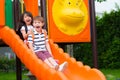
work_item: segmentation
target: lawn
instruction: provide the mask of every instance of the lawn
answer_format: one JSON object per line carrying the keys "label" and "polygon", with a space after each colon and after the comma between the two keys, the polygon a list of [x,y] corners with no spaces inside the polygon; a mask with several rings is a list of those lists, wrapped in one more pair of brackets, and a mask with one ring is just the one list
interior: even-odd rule
{"label": "lawn", "polygon": [[[120,69],[101,69],[101,70],[105,76],[106,76],[107,80],[120,80]],[[16,80],[16,73],[14,72],[7,72],[9,73],[4,72],[0,72],[0,80]],[[23,72],[22,76],[22,80],[30,80],[27,76],[23,75],[27,73],[28,72]]]}
{"label": "lawn", "polygon": [[101,69],[101,70],[105,76],[106,76],[107,80],[120,80],[120,69]]}
{"label": "lawn", "polygon": [[[0,72],[0,80],[17,80],[16,77],[16,72]],[[22,75],[22,80],[29,80],[29,78],[25,75],[23,75],[27,73],[28,72],[23,72]]]}

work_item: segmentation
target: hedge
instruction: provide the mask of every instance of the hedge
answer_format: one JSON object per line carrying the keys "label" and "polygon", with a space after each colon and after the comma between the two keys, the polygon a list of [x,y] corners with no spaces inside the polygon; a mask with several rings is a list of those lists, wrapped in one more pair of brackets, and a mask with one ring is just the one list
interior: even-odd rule
{"label": "hedge", "polygon": [[[109,13],[104,13],[103,17],[99,18],[100,17],[96,17],[96,29],[97,33],[96,31],[97,39],[97,46],[98,60],[98,64],[99,68],[112,68],[112,69],[116,68],[120,68],[120,57],[119,59],[120,55],[120,10],[118,7],[116,11],[114,10]],[[90,65],[92,68],[93,66],[93,61],[92,48],[91,43],[82,43],[78,44],[74,44],[74,56],[77,60],[81,61],[85,64]]]}

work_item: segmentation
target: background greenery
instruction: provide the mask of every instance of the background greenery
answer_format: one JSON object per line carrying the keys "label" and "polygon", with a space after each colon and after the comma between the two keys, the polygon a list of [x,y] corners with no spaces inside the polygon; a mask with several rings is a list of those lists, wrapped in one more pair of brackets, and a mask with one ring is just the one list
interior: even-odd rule
{"label": "background greenery", "polygon": [[[7,72],[0,71],[0,80],[17,80],[16,77],[16,72],[15,71],[11,71]],[[22,74],[22,80],[30,80],[25,74],[28,72],[23,71]]]}
{"label": "background greenery", "polygon": [[0,71],[7,72],[12,71],[10,70],[15,71],[16,69],[15,67],[16,65],[15,59],[11,59],[9,60],[8,58],[4,57],[5,58],[0,58]]}
{"label": "background greenery", "polygon": [[[5,57],[1,58],[0,59],[0,71],[3,72],[9,72],[14,71],[12,72],[16,71],[16,59],[12,58],[14,59],[9,59]],[[23,63],[22,66],[22,70],[24,71],[28,71],[28,70],[24,65]]]}
{"label": "background greenery", "polygon": [[[113,69],[120,68],[120,57],[119,59],[120,55],[120,11],[119,7],[115,7],[117,8],[117,11],[114,11],[114,10],[109,13],[104,13],[103,17],[99,18],[101,17],[96,17],[96,25],[97,33],[96,31],[97,39],[97,46],[98,58],[98,62],[99,68],[106,68],[106,69],[108,68]],[[91,43],[83,43],[79,44],[75,44],[74,47],[74,54],[75,52],[74,56],[77,60],[82,61],[82,62],[91,66],[93,66],[93,61],[92,48]]]}

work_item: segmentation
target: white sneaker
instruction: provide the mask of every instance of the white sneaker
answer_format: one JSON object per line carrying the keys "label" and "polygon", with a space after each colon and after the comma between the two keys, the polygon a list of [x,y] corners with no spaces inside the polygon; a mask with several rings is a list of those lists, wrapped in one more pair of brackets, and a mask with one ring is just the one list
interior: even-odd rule
{"label": "white sneaker", "polygon": [[60,72],[64,71],[68,64],[68,62],[63,62],[65,63],[62,63],[59,67],[58,71],[62,71]]}

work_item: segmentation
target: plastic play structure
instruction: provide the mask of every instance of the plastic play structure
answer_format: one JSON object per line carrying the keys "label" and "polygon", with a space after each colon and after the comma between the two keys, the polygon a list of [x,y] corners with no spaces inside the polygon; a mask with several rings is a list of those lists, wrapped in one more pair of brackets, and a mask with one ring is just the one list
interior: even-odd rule
{"label": "plastic play structure", "polygon": [[[0,0],[0,7],[1,11],[0,16],[0,38],[7,44],[11,47],[14,52],[20,59],[25,66],[35,75],[38,80],[106,80],[106,79],[102,72],[97,69],[93,68],[88,67],[90,66],[84,65],[83,66],[82,62],[79,62],[75,60],[76,59],[70,57],[67,53],[63,53],[65,52],[56,44],[51,40],[49,41],[54,57],[59,60],[60,63],[67,61],[69,64],[67,68],[64,72],[60,72],[50,68],[44,63],[33,54],[32,53],[23,42],[16,34],[14,30],[9,28],[10,27],[5,26],[5,21],[4,4],[4,0]],[[38,0],[31,0],[31,2],[28,1],[30,0],[24,0],[25,2],[26,7],[28,11],[30,10],[34,15],[38,15],[38,13],[35,7],[37,7],[37,5],[35,5],[37,1]],[[32,3],[33,7],[30,7]]]}
{"label": "plastic play structure", "polygon": [[85,1],[81,0],[47,0],[48,8],[47,6],[48,10],[47,8],[48,16],[48,24],[50,27],[48,28],[50,33],[49,34],[50,38],[54,40],[56,42],[67,42],[65,43],[72,42],[89,42],[91,41],[90,34],[90,26],[89,9],[88,0],[83,0]]}

